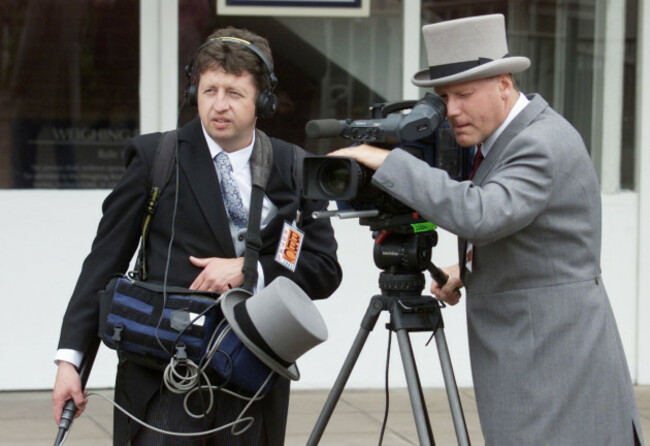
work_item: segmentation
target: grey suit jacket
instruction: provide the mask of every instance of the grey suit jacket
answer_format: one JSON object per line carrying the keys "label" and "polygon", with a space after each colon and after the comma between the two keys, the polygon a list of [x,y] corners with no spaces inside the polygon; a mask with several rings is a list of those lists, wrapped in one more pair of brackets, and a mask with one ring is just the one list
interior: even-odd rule
{"label": "grey suit jacket", "polygon": [[401,150],[393,150],[373,178],[373,184],[402,201],[432,222],[459,236],[459,253],[467,240],[475,244],[472,273],[464,269],[462,278],[467,290],[467,314],[471,361],[480,420],[487,445],[633,445],[633,422],[640,435],[640,425],[630,377],[615,321],[600,274],[601,216],[600,190],[592,162],[579,133],[538,95],[531,95],[531,101],[500,135],[472,181],[453,182],[443,170],[432,168]]}

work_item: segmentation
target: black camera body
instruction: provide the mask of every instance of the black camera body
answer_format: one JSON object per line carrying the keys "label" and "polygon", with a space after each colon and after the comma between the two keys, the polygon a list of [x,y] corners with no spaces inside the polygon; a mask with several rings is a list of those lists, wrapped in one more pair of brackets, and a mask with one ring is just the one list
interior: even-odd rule
{"label": "black camera body", "polygon": [[[406,101],[376,104],[371,109],[371,118],[363,120],[338,120],[330,119],[311,121],[305,126],[308,137],[321,138],[338,136],[359,143],[366,143],[391,150],[398,147],[423,160],[429,165],[445,170],[451,178],[461,181],[469,177],[469,149],[460,147],[456,142],[451,128],[445,119],[446,109],[444,102],[436,94],[429,93],[418,101]],[[375,209],[394,214],[410,212],[406,206],[371,185],[372,171],[356,162],[352,157],[306,157],[303,167],[303,195],[310,199],[336,200],[339,208],[361,210]]]}

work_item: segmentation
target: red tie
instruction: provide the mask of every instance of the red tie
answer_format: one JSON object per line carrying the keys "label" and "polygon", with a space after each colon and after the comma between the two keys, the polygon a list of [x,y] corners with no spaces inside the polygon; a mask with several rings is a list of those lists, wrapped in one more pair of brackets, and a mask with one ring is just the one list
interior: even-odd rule
{"label": "red tie", "polygon": [[473,178],[481,163],[484,159],[484,157],[481,150],[482,146],[482,143],[478,143],[477,146],[476,154],[475,154],[473,162],[473,167],[469,177],[470,181]]}

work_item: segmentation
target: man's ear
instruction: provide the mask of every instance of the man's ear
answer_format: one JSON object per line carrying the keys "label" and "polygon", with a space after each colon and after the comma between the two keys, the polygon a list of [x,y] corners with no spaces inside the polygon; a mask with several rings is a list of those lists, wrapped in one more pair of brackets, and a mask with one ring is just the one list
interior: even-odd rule
{"label": "man's ear", "polygon": [[512,94],[516,89],[513,78],[510,74],[502,74],[498,76],[497,81],[499,86],[499,90],[504,98]]}

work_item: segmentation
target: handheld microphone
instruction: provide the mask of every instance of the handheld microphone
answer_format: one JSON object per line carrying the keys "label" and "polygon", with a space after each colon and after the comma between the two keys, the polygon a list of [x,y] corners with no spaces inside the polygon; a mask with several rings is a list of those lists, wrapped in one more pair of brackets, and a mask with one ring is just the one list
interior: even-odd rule
{"label": "handheld microphone", "polygon": [[[76,406],[72,398],[65,403],[62,413],[57,436],[54,443],[54,446],[59,446],[63,441],[66,435],[71,426],[78,408]],[[82,393],[85,388],[88,379],[93,366],[94,362],[99,346],[99,342],[97,342],[95,346],[91,347],[90,351],[85,354],[79,369],[79,373],[81,381]]]}

